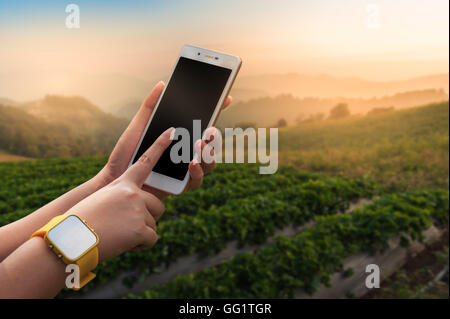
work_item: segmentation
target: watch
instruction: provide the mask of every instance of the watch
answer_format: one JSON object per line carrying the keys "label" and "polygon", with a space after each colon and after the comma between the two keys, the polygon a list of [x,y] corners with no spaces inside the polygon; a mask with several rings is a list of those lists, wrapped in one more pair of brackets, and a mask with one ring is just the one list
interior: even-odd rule
{"label": "watch", "polygon": [[84,286],[96,276],[91,271],[98,265],[98,250],[97,246],[99,241],[98,235],[87,225],[85,221],[75,214],[69,215],[60,215],[53,218],[44,226],[32,234],[31,237],[42,237],[46,242],[51,250],[66,264],[74,264],[78,265],[80,272],[80,280],[79,287],[72,289],[78,290]]}

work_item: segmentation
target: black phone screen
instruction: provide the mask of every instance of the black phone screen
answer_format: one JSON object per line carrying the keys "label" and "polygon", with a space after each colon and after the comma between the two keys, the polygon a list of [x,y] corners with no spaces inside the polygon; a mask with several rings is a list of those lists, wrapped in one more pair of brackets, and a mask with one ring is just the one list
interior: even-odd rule
{"label": "black phone screen", "polygon": [[[193,159],[193,120],[201,120],[201,132],[203,133],[207,126],[210,120],[231,73],[231,69],[226,68],[209,64],[183,57],[180,57],[151,123],[133,160],[134,164],[139,158],[165,130],[171,127],[177,128],[181,127],[187,129],[190,134],[190,160]],[[175,139],[171,145],[167,148],[155,166],[153,171],[182,181],[187,173],[189,163],[173,163],[170,158],[170,150],[174,143],[179,142]]]}

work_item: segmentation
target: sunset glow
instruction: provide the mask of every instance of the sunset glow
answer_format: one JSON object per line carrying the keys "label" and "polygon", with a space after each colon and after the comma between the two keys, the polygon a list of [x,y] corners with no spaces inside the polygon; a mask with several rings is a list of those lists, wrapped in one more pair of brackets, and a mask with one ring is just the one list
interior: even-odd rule
{"label": "sunset glow", "polygon": [[[65,83],[82,74],[101,76],[107,74],[121,74],[150,81],[166,77],[182,45],[187,43],[231,53],[243,57],[242,76],[272,73],[327,74],[339,77],[357,77],[373,80],[393,80],[449,72],[449,2],[445,0],[375,0],[371,1],[349,0],[344,1],[321,0],[317,1],[229,1],[223,2],[199,1],[159,2],[151,1],[97,1],[95,5],[90,1],[77,1],[81,14],[81,29],[67,29],[64,23],[66,16],[64,2],[47,1],[31,4],[27,1],[0,2],[0,87],[0,96],[8,95],[14,98],[30,98],[44,94],[46,89],[58,91]],[[372,13],[367,11],[369,5],[376,5],[379,27],[369,28],[366,21]],[[29,82],[39,78],[39,84],[18,89],[15,83],[24,79]]]}

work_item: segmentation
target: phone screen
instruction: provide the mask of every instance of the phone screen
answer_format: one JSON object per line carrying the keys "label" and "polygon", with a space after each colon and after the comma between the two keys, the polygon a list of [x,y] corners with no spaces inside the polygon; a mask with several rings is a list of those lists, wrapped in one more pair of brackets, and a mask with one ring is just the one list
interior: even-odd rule
{"label": "phone screen", "polygon": [[[171,127],[177,128],[181,127],[188,130],[191,138],[190,143],[191,147],[190,154],[190,160],[193,160],[193,120],[201,120],[201,131],[204,132],[212,116],[230,75],[232,70],[230,69],[194,60],[184,57],[180,57],[151,123],[133,160],[134,164],[139,158],[165,130]],[[167,148],[154,168],[153,171],[182,181],[187,173],[189,163],[173,163],[170,158],[170,149],[177,140],[174,140],[171,145]]]}

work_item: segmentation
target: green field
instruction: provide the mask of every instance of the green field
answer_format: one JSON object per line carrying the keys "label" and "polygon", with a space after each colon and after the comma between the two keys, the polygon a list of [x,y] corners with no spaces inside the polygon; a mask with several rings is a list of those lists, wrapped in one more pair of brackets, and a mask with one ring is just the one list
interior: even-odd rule
{"label": "green field", "polygon": [[[354,199],[370,197],[377,193],[377,187],[373,182],[366,180],[349,180],[341,178],[332,178],[317,174],[301,172],[289,167],[281,167],[275,176],[258,175],[258,167],[244,164],[238,165],[230,165],[222,164],[214,174],[207,177],[203,188],[180,197],[169,198],[166,202],[167,210],[158,227],[160,237],[158,243],[153,249],[143,252],[130,252],[105,263],[96,268],[97,280],[90,288],[108,281],[126,269],[140,269],[148,275],[156,271],[159,265],[175,261],[179,257],[195,253],[206,254],[214,254],[224,247],[229,241],[237,240],[242,244],[261,244],[278,229],[291,224],[302,225],[316,216],[331,215],[346,209]],[[2,206],[0,212],[0,226],[23,216],[87,179],[101,167],[105,158],[94,158],[44,160],[16,163],[0,163],[0,174],[3,184],[9,186],[1,192]],[[136,278],[125,278],[128,285],[134,284]]]}
{"label": "green field", "polygon": [[422,232],[434,222],[448,224],[448,191],[432,191],[383,196],[374,203],[341,216],[334,215],[317,218],[318,223],[314,227],[308,228],[292,238],[277,236],[273,244],[265,245],[257,251],[239,254],[217,267],[213,267],[194,274],[179,276],[165,285],[157,285],[143,292],[141,298],[232,298],[237,296],[243,298],[292,298],[295,292],[301,288],[311,293],[317,290],[320,283],[328,285],[331,274],[344,271],[342,266],[345,258],[363,251],[375,252],[388,248],[388,240],[402,234],[402,245],[407,246],[410,240],[422,239]]}
{"label": "green field", "polygon": [[[342,271],[342,260],[356,252],[381,250],[387,247],[387,241],[400,235],[403,244],[422,238],[422,232],[434,223],[442,227],[448,226],[448,149],[449,143],[448,102],[419,108],[371,116],[313,123],[282,129],[280,133],[280,159],[284,164],[275,175],[258,175],[258,165],[242,164],[220,164],[213,174],[206,176],[202,188],[179,197],[170,197],[165,201],[166,211],[158,226],[159,240],[156,246],[146,251],[129,252],[102,264],[96,269],[97,279],[82,291],[88,291],[108,282],[127,270],[136,271],[140,275],[130,274],[123,279],[124,285],[131,287],[138,281],[174,262],[180,257],[195,254],[202,256],[214,255],[232,241],[236,241],[241,245],[262,245],[257,251],[240,254],[224,262],[221,266],[209,268],[195,274],[181,275],[164,285],[153,287],[138,297],[162,297],[291,297],[299,287],[309,292],[315,291],[321,283],[326,284],[333,273]],[[62,158],[0,163],[0,226],[21,218],[95,175],[106,162],[106,157],[84,157],[80,158]],[[278,230],[290,225],[300,226],[315,220],[317,224],[291,238],[277,236],[271,244],[266,241]],[[337,215],[347,209],[353,201],[380,196],[377,200],[350,214]],[[74,292],[64,291],[59,297],[73,296]]]}
{"label": "green field", "polygon": [[354,117],[333,121],[323,121],[280,129],[279,137],[280,153],[280,162],[292,165],[302,170],[324,173],[335,176],[358,177],[367,176],[372,178],[381,184],[389,191],[396,191],[415,190],[433,187],[448,188],[449,176],[449,102],[364,117]]}

